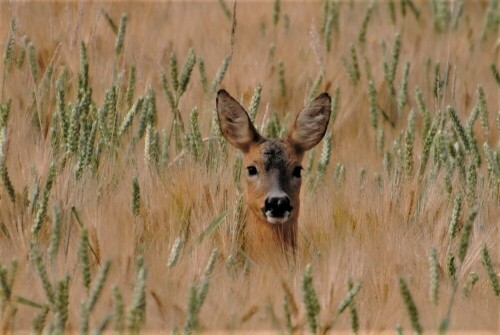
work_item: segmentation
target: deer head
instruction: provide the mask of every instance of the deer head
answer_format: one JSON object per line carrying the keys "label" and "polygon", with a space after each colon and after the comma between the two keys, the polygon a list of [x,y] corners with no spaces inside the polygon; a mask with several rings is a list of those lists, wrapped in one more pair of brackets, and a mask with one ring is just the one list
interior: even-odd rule
{"label": "deer head", "polygon": [[275,233],[276,237],[286,244],[294,248],[296,244],[296,227],[299,213],[302,163],[304,153],[319,143],[326,132],[330,116],[331,104],[331,97],[326,93],[321,94],[311,102],[299,113],[291,130],[285,139],[269,139],[262,136],[256,129],[244,108],[224,90],[220,90],[217,94],[217,110],[220,127],[223,135],[230,144],[241,151],[243,155],[243,162],[247,175],[246,202],[250,211],[256,219],[258,227],[252,227]]}

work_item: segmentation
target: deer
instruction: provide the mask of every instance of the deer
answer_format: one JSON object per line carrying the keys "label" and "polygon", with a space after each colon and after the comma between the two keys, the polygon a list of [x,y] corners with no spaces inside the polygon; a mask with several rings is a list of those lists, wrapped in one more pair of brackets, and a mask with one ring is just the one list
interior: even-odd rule
{"label": "deer", "polygon": [[302,163],[305,152],[316,146],[322,139],[327,131],[331,110],[331,96],[327,93],[322,93],[306,105],[297,115],[294,123],[289,132],[284,139],[273,139],[262,136],[257,130],[245,109],[226,90],[222,89],[217,92],[216,107],[220,130],[227,142],[242,153],[243,163],[246,170],[246,189],[244,198],[249,215],[243,227],[243,234],[245,242],[245,253],[251,255],[270,253],[276,248],[287,254],[296,254],[299,211],[300,207],[300,192],[302,180]]}

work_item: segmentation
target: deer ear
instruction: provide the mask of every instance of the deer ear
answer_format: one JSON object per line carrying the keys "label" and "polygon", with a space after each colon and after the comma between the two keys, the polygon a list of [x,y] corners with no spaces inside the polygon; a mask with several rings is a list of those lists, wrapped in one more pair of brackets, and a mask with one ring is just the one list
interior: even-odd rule
{"label": "deer ear", "polygon": [[312,148],[318,144],[324,136],[328,126],[331,110],[331,99],[328,93],[324,92],[312,101],[299,113],[293,126],[288,136],[288,142],[292,144],[299,152],[303,152]]}
{"label": "deer ear", "polygon": [[247,152],[252,144],[257,143],[261,138],[261,137],[255,128],[244,108],[223,89],[218,91],[216,101],[218,118],[221,131],[226,140],[233,146],[242,151]]}

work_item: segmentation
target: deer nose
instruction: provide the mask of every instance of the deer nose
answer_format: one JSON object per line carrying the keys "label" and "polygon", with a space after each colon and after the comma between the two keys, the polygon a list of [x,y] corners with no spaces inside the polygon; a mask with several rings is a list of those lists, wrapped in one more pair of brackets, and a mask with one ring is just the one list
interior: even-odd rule
{"label": "deer nose", "polygon": [[274,197],[270,197],[266,198],[265,203],[265,212],[270,212],[271,215],[275,217],[283,217],[285,213],[285,212],[289,212],[293,209],[290,205],[290,199],[285,195],[286,196]]}

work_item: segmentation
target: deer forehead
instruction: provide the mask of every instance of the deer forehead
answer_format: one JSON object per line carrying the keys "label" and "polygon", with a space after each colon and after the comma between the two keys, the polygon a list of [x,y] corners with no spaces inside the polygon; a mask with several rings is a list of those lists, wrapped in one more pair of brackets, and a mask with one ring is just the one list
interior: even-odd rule
{"label": "deer forehead", "polygon": [[283,170],[292,165],[300,163],[302,155],[297,154],[296,150],[289,144],[280,140],[268,139],[251,149],[246,158],[249,162],[254,162],[262,166],[266,172],[267,172],[273,169]]}

